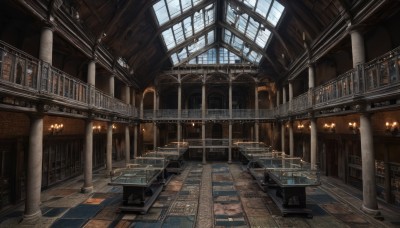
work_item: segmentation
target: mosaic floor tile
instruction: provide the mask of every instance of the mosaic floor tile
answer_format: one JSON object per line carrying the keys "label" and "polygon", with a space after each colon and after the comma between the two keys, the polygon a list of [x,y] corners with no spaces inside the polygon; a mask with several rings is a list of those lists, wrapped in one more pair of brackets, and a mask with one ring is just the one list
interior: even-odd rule
{"label": "mosaic floor tile", "polygon": [[53,196],[62,196],[64,197],[70,195],[74,193],[78,193],[79,191],[79,189],[53,189],[46,193]]}
{"label": "mosaic floor tile", "polygon": [[70,208],[64,208],[60,207],[58,208],[52,208],[45,212],[45,213],[42,211],[44,217],[57,217],[63,213]]}
{"label": "mosaic floor tile", "polygon": [[212,186],[233,186],[234,184],[234,182],[230,181],[219,181],[217,182],[212,182]]}
{"label": "mosaic floor tile", "polygon": [[223,202],[238,203],[240,202],[239,196],[235,195],[236,196],[217,196],[213,198],[214,202]]}
{"label": "mosaic floor tile", "polygon": [[214,182],[227,181],[232,182],[232,179],[229,173],[229,175],[218,174],[214,174],[212,175],[212,179]]}
{"label": "mosaic floor tile", "polygon": [[348,207],[346,205],[338,203],[334,203],[332,204],[321,204],[320,206],[324,209],[330,213],[335,215],[336,214],[345,214],[350,213],[350,211]]}
{"label": "mosaic floor tile", "polygon": [[338,201],[334,199],[334,198],[326,194],[309,194],[311,195],[307,195],[307,199],[310,200],[311,200],[318,204],[321,204],[334,203]]}
{"label": "mosaic floor tile", "polygon": [[87,219],[67,219],[63,218],[55,221],[51,226],[51,228],[67,228],[78,227],[82,227],[87,221]]}
{"label": "mosaic floor tile", "polygon": [[182,227],[189,228],[194,226],[195,222],[195,216],[167,216],[162,226],[164,228],[175,228]]}
{"label": "mosaic floor tile", "polygon": [[238,195],[238,192],[236,191],[213,191],[212,193],[214,197],[223,196],[233,196]]}
{"label": "mosaic floor tile", "polygon": [[131,213],[127,213],[123,215],[122,220],[128,220],[132,221],[136,219],[137,218],[137,214]]}
{"label": "mosaic floor tile", "polygon": [[89,220],[84,227],[85,228],[101,228],[108,227],[111,223],[111,221],[105,220],[101,220],[91,219],[93,220]]}
{"label": "mosaic floor tile", "polygon": [[364,219],[358,215],[351,213],[349,214],[336,214],[335,217],[339,219],[339,220],[349,224],[368,224],[368,222]]}
{"label": "mosaic floor tile", "polygon": [[95,217],[95,219],[102,220],[108,220],[112,221],[116,219],[118,216],[118,207],[104,207]]}
{"label": "mosaic floor tile", "polygon": [[106,198],[91,198],[87,199],[84,203],[84,204],[97,205],[101,204],[105,199]]}
{"label": "mosaic floor tile", "polygon": [[235,187],[234,186],[230,186],[228,185],[226,186],[213,186],[213,191],[236,191]]}
{"label": "mosaic floor tile", "polygon": [[167,212],[167,208],[157,208],[151,207],[147,213],[147,214],[142,215],[140,214],[137,215],[136,220],[142,221],[159,221],[165,218]]}
{"label": "mosaic floor tile", "polygon": [[195,216],[197,211],[197,207],[198,205],[197,201],[177,201],[173,203],[169,212],[168,215],[188,216],[191,215]]}
{"label": "mosaic floor tile", "polygon": [[162,222],[149,222],[143,221],[139,221],[137,222],[133,222],[131,227],[140,228],[161,228],[162,226]]}
{"label": "mosaic floor tile", "polygon": [[79,205],[76,207],[72,208],[65,214],[64,214],[62,218],[67,218],[86,219],[91,218],[95,216],[101,209],[101,207],[96,205],[87,205],[81,204],[83,205]]}
{"label": "mosaic floor tile", "polygon": [[277,227],[277,225],[274,220],[271,216],[259,216],[255,217],[253,216],[249,216],[247,217],[250,227]]}
{"label": "mosaic floor tile", "polygon": [[217,215],[230,215],[228,216],[239,214],[239,213],[243,213],[243,211],[240,203],[227,204],[215,203],[214,204],[214,214]]}

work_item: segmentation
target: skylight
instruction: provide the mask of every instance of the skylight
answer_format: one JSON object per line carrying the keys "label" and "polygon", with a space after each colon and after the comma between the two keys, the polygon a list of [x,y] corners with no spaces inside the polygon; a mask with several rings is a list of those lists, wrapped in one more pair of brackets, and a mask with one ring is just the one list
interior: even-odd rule
{"label": "skylight", "polygon": [[258,64],[262,58],[262,54],[261,54],[255,50],[253,50],[249,44],[245,42],[240,38],[236,36],[230,31],[226,29],[223,29],[223,41],[227,44],[231,46],[239,52],[243,54],[241,57],[245,58],[251,62]]}
{"label": "skylight", "polygon": [[204,0],[162,0],[153,5],[153,8],[158,21],[159,26],[161,26],[171,20],[179,16],[183,13],[184,13]]}
{"label": "skylight", "polygon": [[241,63],[244,61],[242,59],[235,54],[225,48],[212,48],[207,51],[195,57],[188,61],[189,64],[236,64]]}
{"label": "skylight", "polygon": [[196,12],[192,15],[175,24],[171,27],[162,32],[162,36],[165,44],[168,50],[169,50],[182,43],[187,39],[192,37],[193,35],[202,31],[207,27],[215,23],[215,4],[211,4],[202,9]]}
{"label": "skylight", "polygon": [[252,10],[261,16],[274,26],[276,26],[280,19],[282,15],[284,10],[284,6],[280,4],[277,0],[240,0],[238,1],[242,2]]}
{"label": "skylight", "polygon": [[[271,31],[266,28],[273,29],[279,22],[285,8],[276,0],[243,0],[227,1],[223,4],[219,4],[218,7],[224,7],[225,9],[217,9],[217,2],[209,3],[204,0],[160,0],[152,6],[156,19],[161,30],[159,34],[164,42],[167,53],[170,57],[174,66],[183,62],[202,64],[232,64],[242,62],[251,62],[258,65],[265,53],[268,43],[272,36]],[[213,42],[223,42],[223,48],[214,48]],[[221,17],[217,15],[217,11],[225,15]],[[224,21],[216,23],[217,17]],[[218,30],[222,34],[216,34]]]}
{"label": "skylight", "polygon": [[171,59],[174,65],[184,61],[189,58],[194,58],[192,57],[196,56],[197,52],[200,51],[207,46],[215,42],[215,31],[213,30],[202,36],[197,40],[192,42],[190,45],[184,47],[171,55]]}

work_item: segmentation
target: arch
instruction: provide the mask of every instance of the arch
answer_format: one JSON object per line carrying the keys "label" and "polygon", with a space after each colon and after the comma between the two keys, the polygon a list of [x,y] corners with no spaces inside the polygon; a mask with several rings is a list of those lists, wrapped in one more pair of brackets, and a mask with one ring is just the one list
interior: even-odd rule
{"label": "arch", "polygon": [[163,83],[168,84],[180,83],[179,82],[178,78],[177,78],[173,75],[158,75],[160,76],[156,77],[155,81],[155,85],[158,85]]}
{"label": "arch", "polygon": [[229,81],[229,75],[226,73],[218,72],[215,72],[208,74],[206,77],[205,81],[208,82],[215,82],[219,83],[223,82],[228,83]]}
{"label": "arch", "polygon": [[181,83],[188,83],[193,82],[191,83],[196,82],[202,82],[202,75],[198,74],[194,74],[190,73],[190,74],[185,75],[182,77],[181,78]]}

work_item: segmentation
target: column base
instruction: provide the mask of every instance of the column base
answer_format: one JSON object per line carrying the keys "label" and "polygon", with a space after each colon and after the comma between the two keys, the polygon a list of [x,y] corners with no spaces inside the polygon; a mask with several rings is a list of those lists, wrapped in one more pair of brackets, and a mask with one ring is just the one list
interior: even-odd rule
{"label": "column base", "polygon": [[361,209],[362,211],[369,215],[370,215],[379,220],[383,220],[384,219],[380,211],[381,210],[372,209],[368,208],[363,205],[362,204]]}
{"label": "column base", "polygon": [[21,224],[36,224],[36,222],[40,219],[42,215],[41,210],[36,211],[38,212],[28,215],[29,214],[24,214],[22,219]]}
{"label": "column base", "polygon": [[232,160],[228,160],[228,164],[232,164]]}
{"label": "column base", "polygon": [[82,187],[81,189],[81,193],[92,193],[93,191],[93,186],[88,186],[90,187]]}

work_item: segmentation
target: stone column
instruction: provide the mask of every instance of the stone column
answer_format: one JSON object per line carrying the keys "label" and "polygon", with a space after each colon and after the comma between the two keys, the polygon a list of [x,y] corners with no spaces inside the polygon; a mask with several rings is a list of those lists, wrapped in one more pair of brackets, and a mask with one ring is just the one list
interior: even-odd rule
{"label": "stone column", "polygon": [[130,134],[129,127],[128,123],[125,127],[125,159],[127,165],[130,161]]}
{"label": "stone column", "polygon": [[134,158],[137,158],[138,154],[138,123],[135,123],[134,126]]}
{"label": "stone column", "polygon": [[202,162],[204,164],[206,164],[206,150],[205,135],[205,123],[203,120],[202,125],[202,148],[203,146]]}
{"label": "stone column", "polygon": [[229,164],[232,163],[232,122],[230,119],[229,124],[229,145],[228,158],[228,162]]}
{"label": "stone column", "polygon": [[156,151],[157,147],[157,129],[158,127],[156,122],[153,122],[153,150]]}
{"label": "stone column", "polygon": [[289,144],[290,156],[293,157],[294,155],[294,143],[293,128],[293,122],[291,121],[289,121]]}
{"label": "stone column", "polygon": [[283,99],[282,104],[285,104],[286,102],[286,88],[284,87],[282,87],[282,97]]}
{"label": "stone column", "polygon": [[[202,163],[205,164],[206,164],[206,150],[205,133],[205,127],[206,109],[206,97],[205,82],[203,82],[202,85],[202,144],[203,150]],[[205,81],[205,78],[204,79]]]}
{"label": "stone column", "polygon": [[112,148],[113,128],[113,124],[112,122],[108,122],[107,125],[107,136],[106,153],[106,167],[107,175],[109,175],[112,170]]}
{"label": "stone column", "polygon": [[85,125],[85,137],[84,158],[84,184],[80,191],[83,193],[90,193],[93,191],[92,174],[92,168],[93,148],[93,122],[91,119],[87,119]]}
{"label": "stone column", "polygon": [[96,66],[96,59],[95,61],[94,59],[90,61],[88,65],[87,82],[90,85],[94,87],[95,85]]}
{"label": "stone column", "polygon": [[130,87],[127,85],[125,85],[125,90],[124,88],[125,92],[124,99],[122,100],[124,100],[126,104],[130,104],[130,96],[131,98],[130,91]]}
{"label": "stone column", "polygon": [[229,96],[228,100],[229,98],[228,102],[230,103],[228,103],[229,107],[229,116],[231,120],[233,118],[233,114],[232,101],[232,83],[230,80],[229,85],[229,89],[228,94],[229,92],[228,96]]}
{"label": "stone column", "polygon": [[353,68],[356,68],[357,65],[365,63],[365,55],[364,40],[363,36],[358,29],[354,28],[354,26],[350,26],[352,27],[349,27],[351,37],[353,64]]}
{"label": "stone column", "polygon": [[311,142],[310,140],[311,153],[310,151],[311,156],[310,161],[311,159],[311,165],[314,166],[316,165],[317,160],[317,127],[316,120],[315,118],[311,118],[310,121],[310,125],[311,127],[310,132]]}
{"label": "stone column", "polygon": [[39,58],[39,59],[52,65],[53,45],[53,28],[50,26],[46,26],[42,28],[40,41]]}
{"label": "stone column", "polygon": [[115,93],[115,76],[113,75],[112,74],[109,78],[109,95],[112,97],[114,97]]}
{"label": "stone column", "polygon": [[[181,96],[182,92],[181,83],[179,83],[178,90],[178,108],[177,106],[178,113],[177,130],[177,141],[180,142],[181,142],[182,138],[182,129],[181,125],[182,111],[182,94]],[[180,79],[180,75],[178,75],[179,80]]]}
{"label": "stone column", "polygon": [[276,95],[276,107],[279,107],[280,103],[280,92],[281,91],[277,90]]}
{"label": "stone column", "polygon": [[282,152],[285,152],[285,124],[283,121],[281,124],[281,148]]}
{"label": "stone column", "polygon": [[258,121],[259,117],[259,113],[258,90],[258,84],[255,84],[255,114],[256,120],[254,125],[255,141],[258,142],[259,142],[259,123]]}
{"label": "stone column", "polygon": [[33,221],[41,217],[40,202],[41,193],[42,173],[42,167],[43,145],[43,116],[39,115],[35,115],[31,117],[31,123],[29,139],[29,151],[27,163],[27,169],[26,192],[25,209],[23,219],[25,221]]}
{"label": "stone column", "polygon": [[136,92],[134,88],[132,87],[130,88],[131,94],[131,100],[130,102],[133,107],[136,107]]}
{"label": "stone column", "polygon": [[310,63],[308,67],[308,87],[309,89],[314,88],[314,85],[315,81],[314,83],[315,77],[315,70],[313,64]]}
{"label": "stone column", "polygon": [[366,213],[376,215],[380,214],[378,207],[376,195],[375,163],[374,149],[373,144],[373,137],[371,123],[371,118],[369,113],[362,113],[360,116],[360,132],[361,144],[362,166],[362,171],[363,193],[363,203],[362,208]]}
{"label": "stone column", "polygon": [[292,107],[293,93],[293,86],[291,80],[289,83],[289,106],[288,110],[292,111]]}

